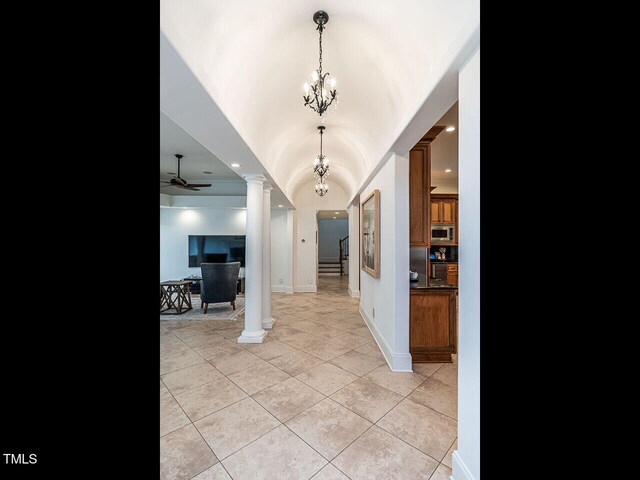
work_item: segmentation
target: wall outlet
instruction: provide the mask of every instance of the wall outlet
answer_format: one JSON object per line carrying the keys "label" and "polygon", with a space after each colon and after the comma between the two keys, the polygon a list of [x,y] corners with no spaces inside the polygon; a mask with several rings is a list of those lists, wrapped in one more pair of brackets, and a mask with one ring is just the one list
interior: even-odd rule
{"label": "wall outlet", "polygon": [[375,318],[375,308],[373,308],[372,311],[372,317]]}
{"label": "wall outlet", "polygon": [[281,277],[279,280],[279,284],[283,284],[283,280]]}
{"label": "wall outlet", "polygon": [[312,280],[309,276],[308,280],[308,284],[312,284]]}

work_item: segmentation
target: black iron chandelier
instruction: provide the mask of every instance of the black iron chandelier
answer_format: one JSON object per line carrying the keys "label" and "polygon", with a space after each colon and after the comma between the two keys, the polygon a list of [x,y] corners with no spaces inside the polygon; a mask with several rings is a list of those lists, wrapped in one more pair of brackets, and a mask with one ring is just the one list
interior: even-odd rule
{"label": "black iron chandelier", "polygon": [[[321,10],[315,13],[313,17],[314,22],[319,26],[316,28],[319,32],[319,65],[318,69],[313,71],[311,76],[312,84],[304,83],[304,89],[305,95],[303,96],[304,102],[304,106],[308,106],[322,117],[330,106],[335,101],[334,108],[337,107],[337,91],[335,88],[336,82],[335,78],[327,78],[331,75],[328,72],[323,74],[322,69],[322,33],[329,18],[328,14]],[[326,89],[325,83],[328,83],[329,90]]]}
{"label": "black iron chandelier", "polygon": [[328,192],[328,185],[324,181],[324,177],[328,175],[329,167],[329,161],[327,157],[323,155],[323,149],[322,151],[323,144],[322,139],[323,133],[326,127],[324,126],[317,126],[320,134],[320,154],[315,157],[313,170],[315,177],[319,180],[315,187],[315,190],[318,195],[322,197]]}

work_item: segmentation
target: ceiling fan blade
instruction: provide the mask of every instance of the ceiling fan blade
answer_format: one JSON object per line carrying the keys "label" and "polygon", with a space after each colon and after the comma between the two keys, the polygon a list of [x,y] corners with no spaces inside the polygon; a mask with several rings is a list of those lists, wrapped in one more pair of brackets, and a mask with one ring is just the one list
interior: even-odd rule
{"label": "ceiling fan blade", "polygon": [[211,187],[212,184],[189,184],[186,186],[191,187]]}
{"label": "ceiling fan blade", "polygon": [[188,185],[186,181],[179,177],[174,177],[176,178],[172,179],[172,183],[175,183],[183,186],[187,186]]}
{"label": "ceiling fan blade", "polygon": [[194,191],[200,191],[200,189],[194,188],[191,186],[182,187],[185,188],[183,189]]}
{"label": "ceiling fan blade", "polygon": [[164,185],[159,188],[164,188],[174,186],[172,185]]}
{"label": "ceiling fan blade", "polygon": [[170,184],[173,182],[169,181],[160,181],[160,183]]}

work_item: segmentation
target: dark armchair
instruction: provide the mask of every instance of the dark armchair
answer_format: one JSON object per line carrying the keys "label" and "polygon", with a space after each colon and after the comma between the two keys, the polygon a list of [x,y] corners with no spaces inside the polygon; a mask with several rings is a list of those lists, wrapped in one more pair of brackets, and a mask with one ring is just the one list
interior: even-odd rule
{"label": "dark armchair", "polygon": [[202,277],[201,286],[201,309],[204,304],[204,313],[207,313],[208,304],[213,303],[230,302],[234,310],[236,297],[238,279],[241,262],[232,262],[230,263],[201,263],[201,270]]}

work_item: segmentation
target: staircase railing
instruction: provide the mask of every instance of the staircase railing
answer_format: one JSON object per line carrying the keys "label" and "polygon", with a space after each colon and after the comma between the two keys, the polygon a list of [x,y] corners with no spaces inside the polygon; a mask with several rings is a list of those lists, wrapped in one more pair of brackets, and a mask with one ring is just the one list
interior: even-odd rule
{"label": "staircase railing", "polygon": [[340,254],[339,258],[340,268],[340,276],[343,276],[344,273],[343,260],[348,260],[349,256],[349,236],[347,236],[340,240],[339,239],[339,244]]}

